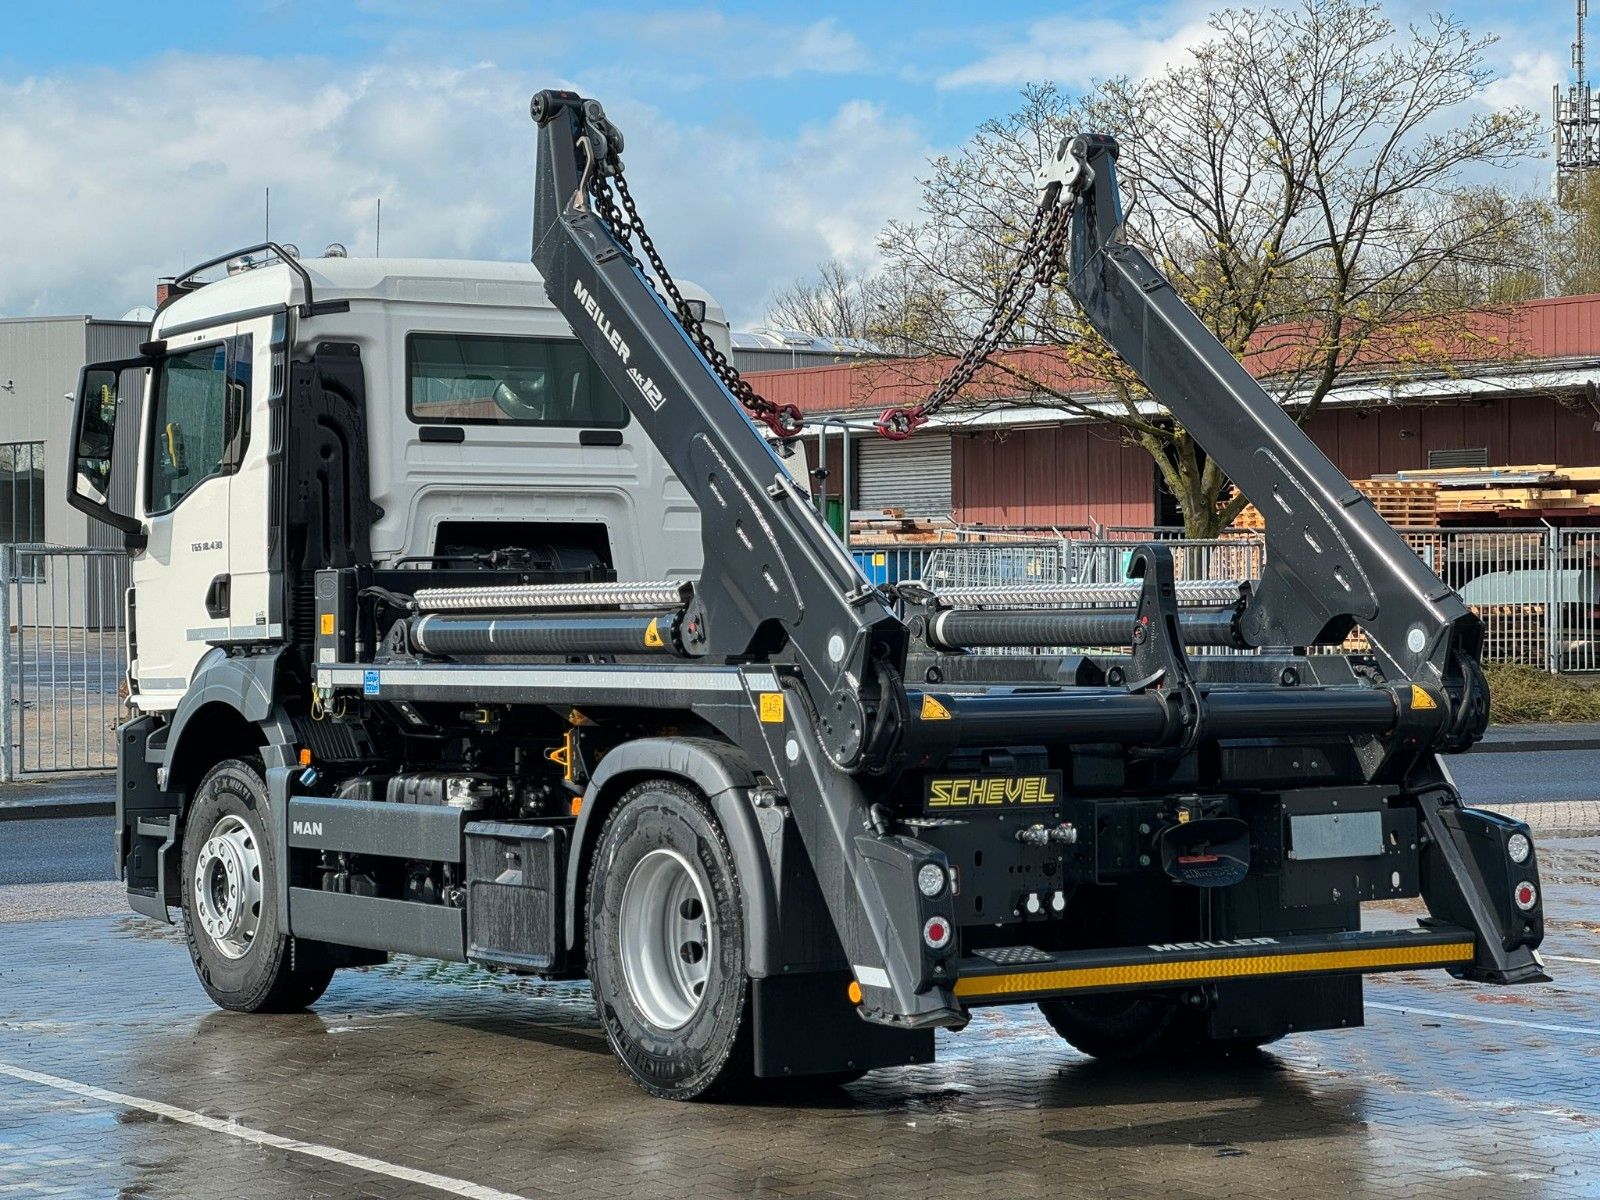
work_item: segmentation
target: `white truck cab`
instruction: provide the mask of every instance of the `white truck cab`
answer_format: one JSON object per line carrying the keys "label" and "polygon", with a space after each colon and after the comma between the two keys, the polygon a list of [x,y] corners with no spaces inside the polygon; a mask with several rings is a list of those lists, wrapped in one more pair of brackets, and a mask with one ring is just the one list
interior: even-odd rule
{"label": "white truck cab", "polygon": [[[88,369],[107,403],[91,414],[77,478],[77,503],[103,519],[118,515],[135,551],[129,609],[131,702],[140,712],[171,711],[188,690],[200,660],[214,646],[281,642],[294,596],[283,584],[281,561],[298,535],[332,546],[348,535],[350,505],[371,504],[367,560],[379,568],[425,557],[464,558],[513,548],[538,558],[611,569],[618,580],[688,580],[700,570],[701,546],[697,508],[547,298],[535,268],[522,262],[276,257],[203,285],[188,276],[154,319],[144,361]],[[337,421],[325,422],[315,494],[276,495],[275,462],[286,453],[285,430],[319,423],[283,420],[289,406],[326,404],[330,392],[359,407],[366,445],[356,445]],[[116,435],[140,440],[130,508],[111,513],[111,450]],[[710,298],[691,288],[686,293],[706,306],[706,327],[727,351],[727,319]],[[130,385],[143,365],[137,415],[115,412],[116,378]],[[294,511],[281,525],[274,510],[286,502]]]}

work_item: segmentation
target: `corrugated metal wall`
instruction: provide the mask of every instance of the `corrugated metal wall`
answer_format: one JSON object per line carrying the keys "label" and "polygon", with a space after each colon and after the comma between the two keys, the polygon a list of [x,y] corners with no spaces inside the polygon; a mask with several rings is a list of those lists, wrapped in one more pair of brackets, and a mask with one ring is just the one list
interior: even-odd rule
{"label": "corrugated metal wall", "polygon": [[1001,525],[1147,525],[1153,523],[1155,508],[1154,464],[1142,450],[1124,444],[1114,432],[1083,424],[1009,431],[959,434],[952,439],[953,512],[959,522]]}
{"label": "corrugated metal wall", "polygon": [[[952,455],[953,515],[961,522],[1017,525],[1152,524],[1155,519],[1156,475],[1147,454],[1122,443],[1110,428],[1077,425],[993,433],[957,434]],[[1366,413],[1346,409],[1321,412],[1307,424],[1309,434],[1349,478],[1358,479],[1427,467],[1428,450],[1485,447],[1490,465],[1549,463],[1570,466],[1600,466],[1600,416],[1577,396],[1564,403],[1548,395],[1495,399],[1481,404],[1392,407]]]}
{"label": "corrugated metal wall", "polygon": [[1600,466],[1600,433],[1595,430],[1600,414],[1575,397],[1570,406],[1547,395],[1490,400],[1484,404],[1387,408],[1366,414],[1350,410],[1320,412],[1308,422],[1307,431],[1350,479],[1426,468],[1428,450],[1487,447],[1489,465],[1554,464],[1569,466]]}

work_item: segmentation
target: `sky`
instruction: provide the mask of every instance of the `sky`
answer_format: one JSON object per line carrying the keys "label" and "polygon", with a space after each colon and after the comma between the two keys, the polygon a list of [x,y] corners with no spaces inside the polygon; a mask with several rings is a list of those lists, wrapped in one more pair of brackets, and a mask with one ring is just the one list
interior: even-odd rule
{"label": "sky", "polygon": [[[491,0],[252,0],[140,4],[0,1],[0,317],[82,312],[109,318],[151,301],[154,279],[261,238],[270,186],[272,236],[314,254],[331,240],[372,255],[376,201],[381,198],[384,255],[527,259],[534,136],[526,101],[540,87],[570,87],[601,100],[627,136],[626,164],[633,193],[673,273],[711,289],[741,327],[760,324],[772,295],[828,258],[869,269],[885,221],[914,217],[929,159],[959,147],[985,118],[1010,112],[1023,84],[1048,80],[1076,90],[1106,77],[1154,72],[1202,37],[1213,5],[1190,0],[1122,5],[1001,0],[997,3],[668,4]],[[1548,108],[1551,84],[1566,81],[1574,8],[1545,2],[1508,7],[1477,0],[1449,8],[1478,32],[1498,35],[1484,104]],[[1550,166],[1534,162],[1510,183],[1542,189]],[[1399,25],[1431,10],[1408,1],[1387,6]]]}

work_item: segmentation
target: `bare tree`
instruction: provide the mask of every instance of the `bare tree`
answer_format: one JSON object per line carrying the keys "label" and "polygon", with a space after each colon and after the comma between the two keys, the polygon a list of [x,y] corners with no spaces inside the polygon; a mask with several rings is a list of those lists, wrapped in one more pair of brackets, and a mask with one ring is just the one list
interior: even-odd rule
{"label": "bare tree", "polygon": [[775,295],[767,307],[768,322],[780,327],[797,329],[820,337],[858,339],[866,337],[870,319],[870,301],[867,293],[868,279],[866,275],[853,272],[836,259],[820,263],[814,276],[798,281]]}
{"label": "bare tree", "polygon": [[[890,269],[921,281],[917,292],[943,301],[936,311],[924,306],[905,340],[928,352],[956,352],[988,314],[1031,217],[1033,173],[1044,151],[1065,135],[1096,128],[1118,136],[1128,236],[1145,248],[1225,345],[1254,368],[1277,398],[1304,422],[1351,373],[1405,375],[1503,351],[1481,336],[1482,323],[1459,313],[1463,270],[1471,265],[1485,301],[1520,261],[1516,206],[1494,203],[1482,180],[1536,150],[1539,122],[1528,110],[1484,111],[1478,106],[1490,74],[1483,55],[1490,42],[1447,15],[1398,31],[1374,5],[1352,0],[1301,0],[1290,7],[1225,11],[1212,19],[1210,36],[1181,62],[1143,80],[1111,80],[1076,100],[1049,84],[1027,87],[1019,111],[985,123],[960,153],[935,160],[924,188],[922,219],[888,226],[880,242]],[[1183,428],[1153,408],[1139,384],[1088,328],[1062,292],[1053,289],[1031,314],[1018,343],[1051,351],[1000,356],[975,389],[991,403],[1042,403],[1111,423],[1150,454],[1182,509],[1187,534],[1212,537],[1245,503]]]}

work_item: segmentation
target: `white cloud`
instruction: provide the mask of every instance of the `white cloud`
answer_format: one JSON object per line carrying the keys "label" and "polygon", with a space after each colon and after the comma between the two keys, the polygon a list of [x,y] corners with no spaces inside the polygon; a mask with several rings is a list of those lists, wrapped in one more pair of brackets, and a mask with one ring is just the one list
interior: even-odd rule
{"label": "white cloud", "polygon": [[1495,55],[1504,74],[1488,83],[1483,92],[1483,100],[1489,107],[1502,109],[1514,106],[1523,106],[1542,114],[1549,113],[1552,85],[1569,83],[1571,70],[1559,56],[1546,50],[1513,50],[1498,48],[1501,52]]}
{"label": "white cloud", "polygon": [[669,62],[674,71],[691,63],[722,78],[781,78],[804,73],[848,73],[866,69],[873,62],[865,46],[831,16],[801,26],[777,22],[766,16],[731,16],[713,9],[637,15],[618,25],[619,38]]}
{"label": "white cloud", "polygon": [[[374,199],[382,197],[385,254],[522,259],[528,254],[534,128],[526,115],[530,80],[570,84],[554,69],[505,70],[490,64],[456,67],[392,62],[334,69],[326,61],[171,56],[122,71],[78,72],[0,85],[0,157],[7,179],[0,191],[0,314],[88,311],[113,316],[150,298],[155,278],[261,238],[263,189],[272,186],[272,234],[314,253],[332,239],[370,255]],[[851,102],[786,137],[762,137],[735,114],[714,114],[698,127],[613,88],[599,93],[628,135],[629,180],[671,267],[714,291],[738,321],[755,321],[769,292],[831,256],[862,265],[871,259],[874,236],[886,219],[915,209],[917,171],[930,152],[913,122],[892,119],[876,106]]]}
{"label": "white cloud", "polygon": [[1048,81],[1080,88],[1102,79],[1125,75],[1138,79],[1180,59],[1208,36],[1207,19],[1218,6],[1187,4],[1131,21],[1064,16],[1045,18],[1029,23],[1020,35],[992,44],[971,62],[939,77],[939,87],[1011,87]]}

